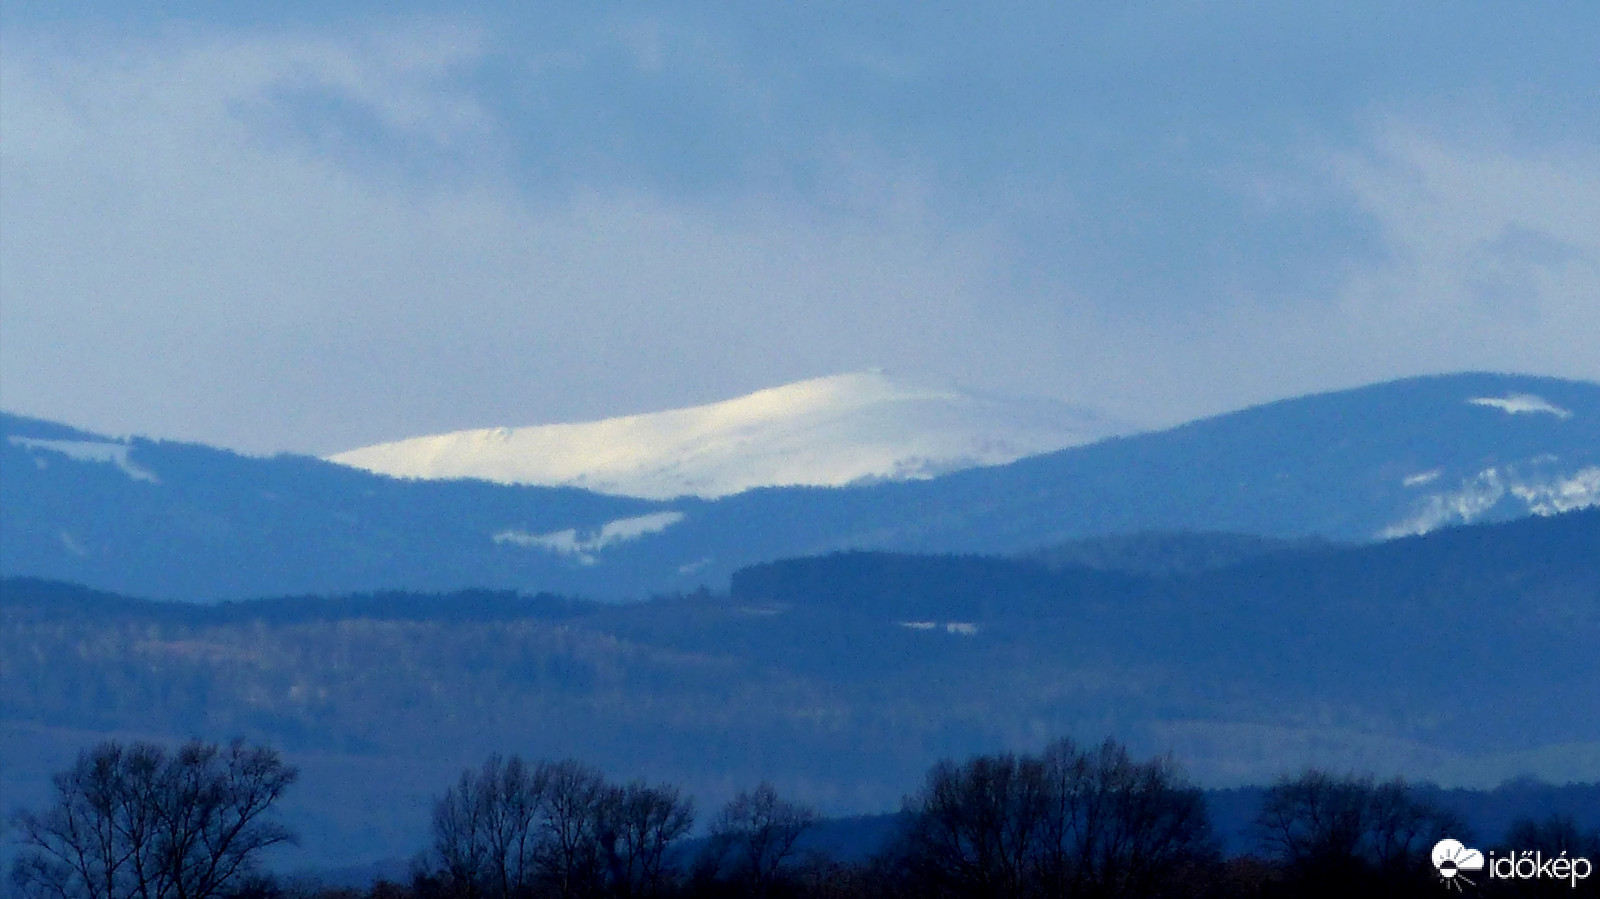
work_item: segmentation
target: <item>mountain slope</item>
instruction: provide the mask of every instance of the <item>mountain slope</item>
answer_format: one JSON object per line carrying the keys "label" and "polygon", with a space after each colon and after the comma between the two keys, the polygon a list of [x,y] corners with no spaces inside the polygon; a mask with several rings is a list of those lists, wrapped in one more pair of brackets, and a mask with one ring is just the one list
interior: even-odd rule
{"label": "mountain slope", "polygon": [[1010,554],[1097,536],[1183,531],[1361,542],[1432,530],[1454,523],[1503,520],[1600,504],[1600,385],[1522,376],[1472,374],[1420,378],[1277,402],[1163,431],[1120,438],[925,480],[828,487],[762,488],[711,501],[687,497],[665,502],[609,496],[573,489],[499,485],[483,481],[401,481],[305,457],[250,458],[199,446],[141,440],[110,440],[27,419],[0,417],[0,573],[58,578],[143,595],[211,600],[297,592],[485,587],[573,592],[610,598],[721,585],[736,568],[766,560],[851,549]]}
{"label": "mountain slope", "polygon": [[1026,456],[1085,443],[1129,429],[1102,416],[1054,402],[988,399],[954,392],[909,389],[876,372],[862,372],[802,381],[710,405],[582,423],[471,430],[409,439],[351,450],[330,457],[330,461],[393,476],[419,478],[479,478],[500,483],[582,487],[604,493],[659,499],[682,496],[719,497],[756,487],[786,485],[838,486],[873,480],[923,479],[963,468],[1004,463]]}
{"label": "mountain slope", "polygon": [[1594,509],[1557,516],[1458,528],[1371,545],[1287,550],[1191,575],[1153,579],[1082,569],[1049,570],[1029,561],[852,553],[770,563],[735,573],[732,599],[747,606],[868,618],[938,641],[984,644],[1011,653],[1007,689],[994,682],[996,710],[1031,703],[1129,728],[1214,776],[1244,771],[1275,755],[1285,769],[1312,761],[1391,770],[1409,765],[1427,776],[1448,779],[1473,768],[1489,779],[1516,774],[1515,765],[1550,765],[1545,776],[1600,777],[1600,511]]}
{"label": "mountain slope", "polygon": [[[854,547],[925,551],[1014,552],[1090,536],[1148,531],[1226,531],[1263,536],[1363,541],[1423,532],[1447,525],[1548,513],[1600,504],[1600,385],[1526,376],[1465,374],[1408,379],[1351,390],[1285,400],[1156,432],[1105,441],[919,483],[877,485],[821,495],[766,490],[729,498],[718,505],[724,517],[766,522],[773,543],[825,551]],[[1515,411],[1542,404],[1556,411]],[[675,536],[691,541],[689,529]]]}
{"label": "mountain slope", "polygon": [[611,532],[610,544],[637,536],[660,510],[657,504],[566,489],[502,486],[479,482],[404,482],[300,456],[249,457],[198,445],[102,437],[27,418],[4,415],[0,425],[0,572],[77,581],[105,589],[190,600],[240,599],[263,595],[393,588],[444,589],[475,584],[579,586],[568,576],[572,556],[558,551],[531,552],[517,542],[529,535],[560,534],[572,527]]}

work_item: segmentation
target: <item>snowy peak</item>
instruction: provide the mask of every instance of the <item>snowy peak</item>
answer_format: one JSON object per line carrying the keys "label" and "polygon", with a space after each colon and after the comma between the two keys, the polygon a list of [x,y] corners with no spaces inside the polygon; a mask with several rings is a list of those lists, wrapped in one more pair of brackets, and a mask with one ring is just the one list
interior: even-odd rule
{"label": "snowy peak", "polygon": [[923,479],[964,468],[1005,463],[1024,456],[1066,448],[1130,430],[1124,423],[1054,401],[994,398],[903,386],[877,370],[818,378],[767,389],[709,405],[588,422],[460,431],[370,446],[331,456],[330,461],[388,475],[425,479],[475,478],[511,484],[581,487],[605,493],[659,499],[690,495],[715,498],[762,486],[839,486],[866,481]]}

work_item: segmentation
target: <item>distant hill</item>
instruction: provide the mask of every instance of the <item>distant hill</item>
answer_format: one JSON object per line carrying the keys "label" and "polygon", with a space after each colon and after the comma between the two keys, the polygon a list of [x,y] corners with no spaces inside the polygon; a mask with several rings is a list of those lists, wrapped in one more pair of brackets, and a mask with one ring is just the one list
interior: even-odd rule
{"label": "distant hill", "polygon": [[1155,531],[1227,532],[1268,537],[1362,541],[1427,532],[1449,524],[1501,520],[1600,504],[1600,384],[1521,376],[1466,374],[1408,379],[1340,392],[1289,399],[1156,432],[1120,438],[913,484],[888,484],[820,496],[781,491],[754,491],[725,501],[749,519],[803,522],[823,551],[851,546],[941,552],[1014,552],[1081,538]]}
{"label": "distant hill", "polygon": [[431,479],[473,477],[502,483],[581,487],[607,493],[666,500],[681,496],[718,497],[766,486],[839,486],[872,481],[916,480],[1078,445],[1135,428],[1098,413],[1047,400],[990,397],[905,386],[876,370],[802,381],[703,406],[587,422],[481,429],[412,438],[338,453],[329,460],[383,474]]}
{"label": "distant hill", "polygon": [[1145,532],[1134,534],[1082,538],[1017,554],[1017,558],[1035,562],[1054,570],[1076,567],[1150,575],[1179,575],[1226,567],[1273,553],[1335,547],[1333,543],[1317,538],[1286,539],[1262,537],[1248,534],[1175,532]]}
{"label": "distant hill", "polygon": [[516,542],[525,536],[577,527],[600,534],[609,523],[624,530],[615,540],[636,536],[628,528],[661,508],[655,503],[559,488],[511,487],[476,481],[429,482],[393,480],[304,456],[249,457],[194,444],[99,437],[46,422],[5,415],[0,424],[0,573],[62,579],[139,595],[202,601],[294,593],[322,593],[388,589],[437,590],[476,586],[575,587],[567,554],[529,550]]}
{"label": "distant hill", "polygon": [[1421,537],[1355,547],[1313,547],[1275,552],[1221,568],[1155,578],[1069,566],[1051,569],[1032,561],[972,556],[919,556],[857,552],[765,563],[734,574],[731,597],[752,607],[873,616],[913,631],[1056,644],[1126,669],[1124,678],[1106,678],[1107,689],[1133,691],[1113,706],[1121,714],[1156,703],[1170,686],[1183,689],[1191,714],[1199,705],[1226,707],[1229,696],[1259,695],[1266,684],[1283,702],[1318,711],[1307,719],[1383,723],[1419,741],[1441,740],[1462,747],[1506,747],[1533,733],[1559,741],[1596,739],[1591,727],[1600,717],[1600,538],[1600,509],[1496,525],[1450,528]]}
{"label": "distant hill", "polygon": [[731,595],[703,593],[618,605],[500,591],[287,598],[215,605],[149,602],[33,579],[0,580],[0,749],[6,761],[0,792],[16,803],[41,790],[51,767],[100,735],[252,737],[280,746],[308,769],[295,806],[309,839],[345,861],[409,854],[421,843],[431,796],[490,751],[586,758],[618,776],[673,780],[711,804],[764,778],[832,813],[892,811],[935,759],[1039,745],[1056,736],[1122,739],[1141,755],[1170,751],[1206,786],[1261,784],[1310,764],[1481,787],[1527,773],[1554,782],[1600,780],[1600,509],[1355,546],[1290,549],[1192,573],[1151,576],[1002,558],[853,552],[760,564],[734,574]]}
{"label": "distant hill", "polygon": [[[761,488],[716,499],[643,500],[562,488],[507,486],[472,480],[414,481],[379,476],[305,457],[252,458],[196,445],[90,436],[55,424],[5,415],[0,424],[0,573],[67,580],[138,595],[203,600],[295,593],[482,588],[552,591],[615,599],[725,585],[733,570],[766,560],[850,550],[1010,554],[1095,538],[1119,538],[1094,551],[1129,560],[1142,551],[1131,535],[1179,532],[1236,534],[1242,539],[1364,541],[1428,532],[1451,524],[1508,520],[1600,504],[1600,385],[1522,376],[1472,374],[1419,378],[1273,403],[1155,433],[1125,437],[922,480],[836,487]],[[1187,571],[1246,549],[1237,541],[1166,562]],[[1080,563],[1093,544],[1079,543]]]}

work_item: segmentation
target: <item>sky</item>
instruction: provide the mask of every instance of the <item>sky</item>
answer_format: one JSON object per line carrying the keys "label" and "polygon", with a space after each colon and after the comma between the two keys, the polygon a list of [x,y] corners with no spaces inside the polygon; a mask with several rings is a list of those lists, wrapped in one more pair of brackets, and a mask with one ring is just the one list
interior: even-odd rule
{"label": "sky", "polygon": [[1600,381],[1600,6],[1583,2],[1486,4],[1210,2],[943,4],[136,3],[19,0],[0,7],[0,407],[103,432],[195,440],[254,453],[325,452],[460,428],[577,421],[709,402],[800,379],[876,367],[914,384],[1060,399],[1154,427],[1283,397],[1426,373],[1493,369]]}

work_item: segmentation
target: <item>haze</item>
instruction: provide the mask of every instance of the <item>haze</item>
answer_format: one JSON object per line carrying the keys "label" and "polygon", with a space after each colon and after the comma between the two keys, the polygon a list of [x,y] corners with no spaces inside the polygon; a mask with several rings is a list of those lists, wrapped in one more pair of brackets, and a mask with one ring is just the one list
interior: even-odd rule
{"label": "haze", "polygon": [[1035,4],[954,13],[914,4],[783,7],[707,4],[584,8],[484,3],[451,6],[354,3],[273,5],[7,4],[0,21],[0,405],[100,431],[192,439],[253,452],[326,451],[463,428],[582,420],[704,403],[804,378],[881,366],[919,383],[1064,400],[1153,426],[1296,394],[1430,372],[1488,368],[1600,381],[1600,106],[1594,88],[1595,6],[1541,3],[1508,20],[1481,6],[1355,3],[1314,10],[1259,3]]}

